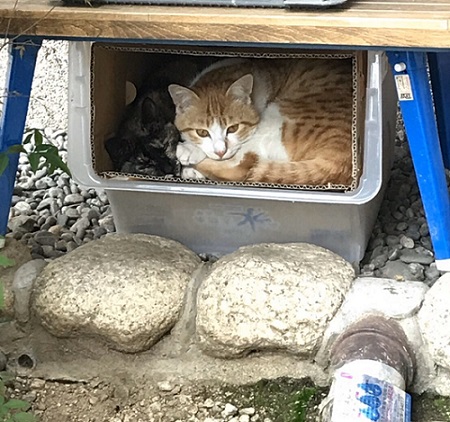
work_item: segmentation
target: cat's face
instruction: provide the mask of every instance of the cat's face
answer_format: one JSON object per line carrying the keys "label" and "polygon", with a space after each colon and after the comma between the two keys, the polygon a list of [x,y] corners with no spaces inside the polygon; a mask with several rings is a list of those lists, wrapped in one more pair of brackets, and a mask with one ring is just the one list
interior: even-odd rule
{"label": "cat's face", "polygon": [[169,85],[169,91],[176,107],[175,125],[180,132],[183,140],[192,142],[198,145],[209,158],[216,160],[225,160],[234,156],[254,132],[259,121],[259,115],[253,106],[251,100],[251,95],[253,84],[253,76],[245,75],[227,87],[220,87],[210,86],[206,89],[194,90],[177,85]]}

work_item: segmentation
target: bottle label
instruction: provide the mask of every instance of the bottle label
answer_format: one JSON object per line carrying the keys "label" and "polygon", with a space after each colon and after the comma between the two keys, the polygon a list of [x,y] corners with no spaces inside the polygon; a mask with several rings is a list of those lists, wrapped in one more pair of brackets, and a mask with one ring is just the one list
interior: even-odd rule
{"label": "bottle label", "polygon": [[411,397],[406,392],[385,380],[381,380],[372,376],[361,374],[354,374],[344,371],[338,371],[335,377],[333,388],[335,392],[331,422],[411,422]]}

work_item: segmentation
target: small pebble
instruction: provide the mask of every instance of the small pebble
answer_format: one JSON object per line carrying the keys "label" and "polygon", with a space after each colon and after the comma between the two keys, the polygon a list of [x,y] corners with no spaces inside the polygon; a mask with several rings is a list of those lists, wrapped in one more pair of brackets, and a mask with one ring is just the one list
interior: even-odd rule
{"label": "small pebble", "polygon": [[221,413],[221,415],[225,418],[236,415],[238,412],[238,408],[232,404],[230,403],[226,403],[225,406],[224,410]]}
{"label": "small pebble", "polygon": [[409,237],[405,236],[406,235],[401,235],[399,239],[401,245],[406,248],[410,249],[414,248],[414,240]]}
{"label": "small pebble", "polygon": [[72,194],[68,194],[64,199],[64,205],[72,205],[82,203],[84,200],[83,196],[77,193],[70,193]]}
{"label": "small pebble", "polygon": [[49,245],[53,247],[55,244],[57,237],[52,233],[48,231],[39,231],[35,234],[34,238],[36,242],[42,245]]}
{"label": "small pebble", "polygon": [[165,392],[169,392],[173,390],[174,386],[173,384],[167,381],[161,381],[163,382],[158,382],[157,385],[159,390]]}

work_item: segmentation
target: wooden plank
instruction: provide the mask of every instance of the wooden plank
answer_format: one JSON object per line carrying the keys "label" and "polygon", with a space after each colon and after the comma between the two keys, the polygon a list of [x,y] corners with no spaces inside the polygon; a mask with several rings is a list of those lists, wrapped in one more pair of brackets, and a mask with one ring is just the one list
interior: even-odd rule
{"label": "wooden plank", "polygon": [[[221,25],[231,24],[242,25],[268,25],[301,26],[339,26],[353,26],[360,27],[367,24],[371,27],[378,27],[422,29],[436,29],[436,24],[440,28],[446,28],[450,16],[450,12],[433,13],[429,16],[424,17],[423,11],[419,10],[414,13],[408,13],[403,9],[403,19],[391,15],[394,10],[384,10],[374,9],[369,16],[356,8],[336,11],[329,9],[319,12],[304,12],[268,11],[267,9],[253,10],[251,14],[245,9],[191,8],[178,8],[134,6],[112,6],[108,5],[93,9],[87,8],[71,8],[57,7],[53,9],[49,7],[36,9],[36,0],[32,4],[28,2],[18,10],[3,10],[0,5],[0,16],[17,20],[26,17],[38,20],[44,18],[65,21],[87,19],[91,21],[132,21],[189,24],[198,24],[207,23]],[[29,3],[31,10],[27,9]]]}
{"label": "wooden plank", "polygon": [[72,7],[61,7],[59,2],[49,3],[45,0],[19,0],[19,8],[14,10],[15,0],[1,0],[0,11],[0,33],[9,27],[9,33],[61,37],[93,37],[143,40],[147,39],[273,43],[373,46],[426,47],[450,48],[450,0],[432,0],[432,10],[424,9],[424,1],[398,0],[356,1],[352,7],[319,11],[291,11],[267,9],[249,9],[185,7],[129,6],[107,5],[96,8]]}

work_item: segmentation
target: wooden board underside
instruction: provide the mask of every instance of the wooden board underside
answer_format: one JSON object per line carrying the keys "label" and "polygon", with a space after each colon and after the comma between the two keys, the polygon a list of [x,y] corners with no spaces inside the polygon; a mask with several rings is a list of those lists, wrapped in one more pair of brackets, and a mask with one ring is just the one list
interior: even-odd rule
{"label": "wooden board underside", "polygon": [[61,2],[42,0],[0,0],[0,34],[22,34],[52,37],[107,38],[140,40],[149,39],[154,40],[235,42],[331,45],[434,48],[450,48],[450,0],[435,0],[431,2],[404,0],[350,0],[349,7],[340,7],[321,10],[306,10],[296,11],[268,9],[252,9],[188,7],[106,5],[94,8],[61,6]]}

